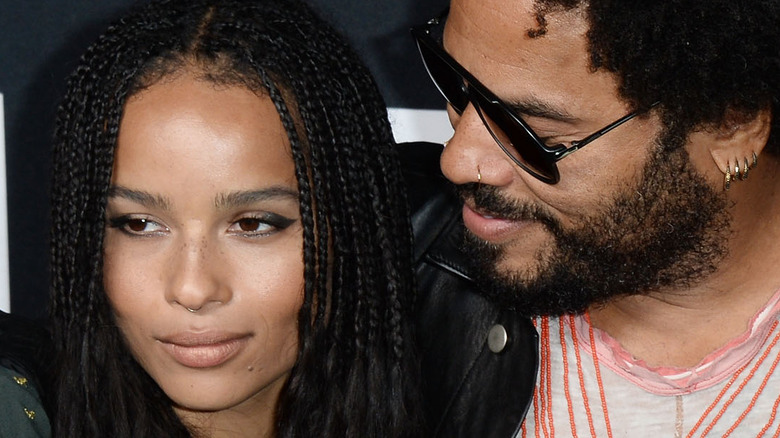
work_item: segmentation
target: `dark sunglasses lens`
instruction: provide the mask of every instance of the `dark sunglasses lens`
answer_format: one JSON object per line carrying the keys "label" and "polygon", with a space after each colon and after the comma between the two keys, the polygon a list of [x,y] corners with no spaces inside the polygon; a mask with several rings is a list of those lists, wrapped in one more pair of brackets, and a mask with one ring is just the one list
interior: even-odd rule
{"label": "dark sunglasses lens", "polygon": [[463,79],[443,58],[430,47],[418,40],[418,45],[421,56],[431,78],[441,93],[457,113],[461,114],[468,104],[468,97]]}
{"label": "dark sunglasses lens", "polygon": [[483,121],[495,139],[506,153],[519,165],[529,172],[535,175],[546,182],[557,181],[558,175],[555,163],[548,160],[544,152],[532,136],[523,126],[519,124],[502,108],[496,104],[480,98],[478,102],[477,109]]}

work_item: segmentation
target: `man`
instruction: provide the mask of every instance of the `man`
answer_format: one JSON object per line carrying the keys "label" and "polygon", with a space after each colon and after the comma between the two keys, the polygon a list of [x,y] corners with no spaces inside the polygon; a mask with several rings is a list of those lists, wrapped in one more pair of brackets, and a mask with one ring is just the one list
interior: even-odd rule
{"label": "man", "polygon": [[[430,75],[446,99],[454,134],[440,156],[441,171],[456,187],[462,208],[443,195],[431,199],[413,194],[420,286],[424,292],[419,333],[428,410],[433,436],[744,436],[775,435],[780,428],[780,370],[776,369],[780,355],[780,199],[780,107],[780,1],[706,0],[623,2],[599,0],[452,0],[449,12],[412,31]],[[465,255],[456,253],[460,221],[446,219],[454,207],[465,225]]]}

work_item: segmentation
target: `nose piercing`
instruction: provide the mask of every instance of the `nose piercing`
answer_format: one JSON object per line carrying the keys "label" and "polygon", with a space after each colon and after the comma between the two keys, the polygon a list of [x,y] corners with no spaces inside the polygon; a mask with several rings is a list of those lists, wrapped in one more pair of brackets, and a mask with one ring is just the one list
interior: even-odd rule
{"label": "nose piercing", "polygon": [[191,313],[195,313],[200,309],[194,309],[187,307],[185,307],[187,311],[189,311]]}
{"label": "nose piercing", "polygon": [[478,184],[481,184],[481,174],[480,169],[478,164],[477,169],[477,180]]}

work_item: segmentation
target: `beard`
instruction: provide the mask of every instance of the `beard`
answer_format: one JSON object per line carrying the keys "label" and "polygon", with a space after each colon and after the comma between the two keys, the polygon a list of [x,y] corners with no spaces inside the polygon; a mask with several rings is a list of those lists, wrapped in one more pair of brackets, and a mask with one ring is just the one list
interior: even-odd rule
{"label": "beard", "polygon": [[[564,229],[559,221],[543,207],[535,204],[514,202],[502,195],[496,187],[470,183],[458,187],[462,198],[471,200],[481,213],[512,220],[533,221],[541,225],[552,238],[552,245],[539,249],[528,249],[539,254],[538,266],[534,270],[512,271],[510,258],[502,245],[495,245],[480,239],[466,230],[464,247],[472,266],[471,272],[481,292],[501,306],[529,316],[544,315],[557,316],[569,313],[579,313],[594,305],[603,304],[617,297],[646,294],[674,288],[682,290],[715,271],[718,262],[726,255],[731,218],[725,213],[727,204],[725,195],[712,189],[695,169],[683,147],[666,148],[656,147],[642,172],[638,183],[617,193],[604,209],[586,218],[574,229]],[[511,268],[498,269],[502,261]]]}

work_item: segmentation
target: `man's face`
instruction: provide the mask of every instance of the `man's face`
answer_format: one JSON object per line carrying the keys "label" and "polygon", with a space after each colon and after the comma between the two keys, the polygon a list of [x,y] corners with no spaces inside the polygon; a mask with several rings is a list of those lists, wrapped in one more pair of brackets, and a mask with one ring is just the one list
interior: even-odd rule
{"label": "man's face", "polygon": [[[689,146],[672,148],[656,115],[633,119],[558,163],[561,179],[556,186],[543,183],[513,164],[497,145],[471,105],[460,116],[449,109],[455,133],[441,157],[442,170],[449,179],[462,187],[464,202],[463,218],[470,235],[469,246],[479,282],[485,282],[487,292],[503,303],[530,313],[556,313],[581,310],[593,302],[603,302],[616,295],[658,291],[668,287],[688,284],[712,270],[724,251],[728,222],[718,213],[725,205],[724,197],[713,190],[688,156]],[[616,77],[602,70],[593,71],[589,63],[586,34],[588,27],[584,11],[548,12],[545,36],[529,38],[527,30],[539,28],[532,1],[453,0],[445,29],[444,44],[447,51],[487,87],[512,106],[549,145],[566,144],[583,138],[633,110],[619,98]]]}

